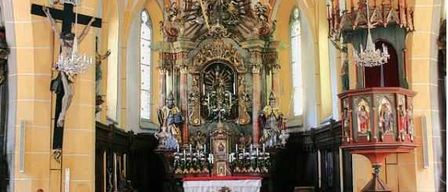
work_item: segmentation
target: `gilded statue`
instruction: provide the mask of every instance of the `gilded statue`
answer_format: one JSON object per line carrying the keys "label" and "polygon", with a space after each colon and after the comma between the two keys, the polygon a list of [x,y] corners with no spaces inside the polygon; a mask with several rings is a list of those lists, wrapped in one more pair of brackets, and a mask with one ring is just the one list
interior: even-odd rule
{"label": "gilded statue", "polygon": [[261,112],[260,116],[259,114],[259,119],[260,125],[262,129],[262,136],[260,140],[260,142],[265,144],[268,147],[272,147],[278,144],[279,135],[281,134],[281,129],[282,131],[285,127],[285,119],[283,115],[280,111],[276,104],[276,99],[273,93],[274,92],[271,92],[269,100],[269,105],[265,106]]}
{"label": "gilded statue", "polygon": [[201,125],[201,118],[200,111],[201,105],[200,94],[200,90],[198,81],[199,77],[198,76],[194,76],[196,77],[193,77],[191,90],[189,96],[190,113],[189,114],[189,124],[194,126],[198,126]]}
{"label": "gilded statue", "polygon": [[246,91],[246,83],[243,75],[239,77],[238,96],[238,117],[236,123],[238,123],[240,125],[245,125],[249,123],[250,123],[250,116],[248,112],[248,109],[250,105],[250,98]]}
{"label": "gilded statue", "polygon": [[184,119],[179,108],[175,106],[174,101],[173,95],[174,94],[170,93],[167,99],[165,106],[158,110],[158,118],[160,125],[160,129],[156,134],[155,132],[155,137],[159,140],[159,144],[158,148],[164,149],[168,149],[170,150],[178,148],[178,147],[181,142],[181,132],[179,126],[183,123]]}

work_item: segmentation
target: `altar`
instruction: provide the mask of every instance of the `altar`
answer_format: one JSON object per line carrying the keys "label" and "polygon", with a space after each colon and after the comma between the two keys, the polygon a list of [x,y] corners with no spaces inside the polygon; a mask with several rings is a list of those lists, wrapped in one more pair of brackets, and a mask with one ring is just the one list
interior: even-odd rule
{"label": "altar", "polygon": [[260,192],[262,177],[244,176],[222,176],[220,177],[185,177],[183,180],[183,184],[184,192],[243,192]]}
{"label": "altar", "polygon": [[[262,179],[270,176],[273,155],[285,146],[289,135],[286,129],[286,118],[279,108],[276,95],[279,91],[279,74],[280,66],[277,62],[277,42],[273,40],[272,34],[275,28],[275,22],[266,16],[267,6],[259,2],[253,8],[248,0],[240,1],[241,16],[223,17],[216,13],[228,10],[227,5],[230,1],[203,0],[206,5],[198,17],[204,17],[203,12],[210,18],[206,26],[193,20],[178,20],[180,15],[188,17],[194,15],[200,6],[192,1],[186,1],[181,7],[174,1],[166,8],[168,12],[161,28],[165,41],[160,50],[160,77],[161,96],[157,115],[160,127],[155,135],[159,143],[154,152],[162,155],[166,173],[174,178],[170,181],[183,182],[184,191],[237,191],[242,192],[260,191]],[[255,29],[251,33],[244,29]]]}

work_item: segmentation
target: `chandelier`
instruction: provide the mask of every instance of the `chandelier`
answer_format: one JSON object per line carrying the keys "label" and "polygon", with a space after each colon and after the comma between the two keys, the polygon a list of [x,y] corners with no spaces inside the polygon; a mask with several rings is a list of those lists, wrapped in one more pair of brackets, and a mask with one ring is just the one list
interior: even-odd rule
{"label": "chandelier", "polygon": [[370,22],[369,9],[368,1],[366,2],[367,6],[367,12],[368,32],[366,49],[364,51],[362,44],[360,44],[360,50],[359,54],[355,49],[354,52],[354,58],[355,62],[358,66],[367,67],[372,67],[379,66],[385,64],[390,57],[387,48],[383,43],[382,47],[382,51],[379,49],[375,49],[375,46],[372,40],[371,34],[370,32],[371,26]]}
{"label": "chandelier", "polygon": [[58,69],[61,71],[71,75],[76,75],[85,72],[93,62],[92,58],[84,54],[78,52],[78,43],[77,38],[75,35],[74,40],[73,48],[70,54],[64,55],[66,54],[60,54],[57,64]]}
{"label": "chandelier", "polygon": [[[78,52],[78,46],[79,42],[77,37],[75,33],[74,35],[73,40],[73,46],[70,51],[66,54],[63,53],[63,52],[59,55],[57,65],[58,70],[66,73],[70,75],[77,75],[86,71],[93,62],[93,59],[85,54]],[[77,1],[75,0],[64,0],[61,2],[66,3],[72,3],[76,6]],[[75,19],[75,23],[79,23],[76,21],[78,20],[78,16],[76,13]],[[76,30],[76,24],[75,26],[75,32]],[[67,46],[71,46],[69,45],[64,45]],[[82,33],[81,36],[83,35]]]}

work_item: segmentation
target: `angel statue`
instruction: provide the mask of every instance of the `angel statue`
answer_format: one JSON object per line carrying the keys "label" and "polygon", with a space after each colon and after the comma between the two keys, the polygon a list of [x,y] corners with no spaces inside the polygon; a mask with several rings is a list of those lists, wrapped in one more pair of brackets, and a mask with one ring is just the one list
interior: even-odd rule
{"label": "angel statue", "polygon": [[171,150],[179,148],[179,143],[181,143],[181,132],[179,126],[183,123],[184,119],[181,113],[179,108],[175,106],[174,102],[174,98],[172,93],[170,93],[167,99],[165,106],[158,110],[158,119],[161,126],[159,132],[155,133],[155,137],[159,140],[159,144],[158,149],[166,149]]}
{"label": "angel statue", "polygon": [[272,147],[278,144],[278,138],[281,133],[281,132],[285,127],[285,119],[283,115],[279,110],[279,109],[276,105],[276,99],[272,91],[269,98],[269,105],[265,106],[263,110],[261,112],[259,116],[259,125],[261,126],[262,130],[262,136],[260,140],[260,142],[265,144],[268,147]]}

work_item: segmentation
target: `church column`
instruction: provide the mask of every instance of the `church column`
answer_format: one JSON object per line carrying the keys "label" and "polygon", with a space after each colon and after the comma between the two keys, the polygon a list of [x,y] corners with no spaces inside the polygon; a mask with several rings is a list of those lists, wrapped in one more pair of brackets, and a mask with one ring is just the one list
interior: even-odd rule
{"label": "church column", "polygon": [[258,65],[254,65],[252,69],[253,90],[252,95],[253,93],[253,97],[252,99],[253,103],[252,122],[253,128],[252,133],[253,139],[252,137],[253,143],[254,145],[258,145],[259,140],[260,136],[259,126],[258,115],[260,111],[261,107],[261,91],[260,70],[260,66]]}
{"label": "church column", "polygon": [[[272,83],[271,88],[275,95],[280,95],[279,91],[280,87],[279,74],[280,66],[279,64],[275,64],[271,69],[272,79]],[[266,93],[269,94],[271,93]]]}
{"label": "church column", "polygon": [[160,77],[161,78],[159,82],[160,91],[160,95],[159,106],[165,106],[166,96],[166,74],[167,72],[165,68],[159,67]]}
{"label": "church column", "polygon": [[188,144],[189,133],[188,126],[188,119],[187,121],[188,115],[188,110],[187,89],[187,79],[188,69],[186,66],[182,66],[181,68],[180,66],[180,99],[181,111],[185,118],[185,120],[183,124],[182,125],[182,144],[186,145],[187,144]]}

